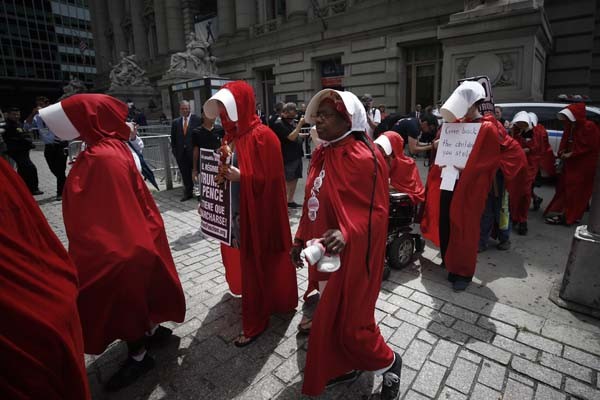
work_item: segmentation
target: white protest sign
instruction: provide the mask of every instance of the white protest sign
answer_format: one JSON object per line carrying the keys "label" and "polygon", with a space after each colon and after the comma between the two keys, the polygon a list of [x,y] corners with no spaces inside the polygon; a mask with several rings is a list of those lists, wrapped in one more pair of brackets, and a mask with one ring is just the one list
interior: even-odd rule
{"label": "white protest sign", "polygon": [[440,189],[452,191],[459,173],[459,169],[463,169],[466,164],[477,137],[477,135],[481,127],[481,123],[443,123],[435,161],[435,165],[445,166],[442,171],[442,181]]}
{"label": "white protest sign", "polygon": [[215,181],[219,167],[219,155],[212,150],[200,148],[200,174],[201,196],[198,209],[201,217],[201,231],[206,235],[216,239],[228,245],[231,245],[231,232],[232,228],[231,213],[231,182],[228,180],[222,188]]}

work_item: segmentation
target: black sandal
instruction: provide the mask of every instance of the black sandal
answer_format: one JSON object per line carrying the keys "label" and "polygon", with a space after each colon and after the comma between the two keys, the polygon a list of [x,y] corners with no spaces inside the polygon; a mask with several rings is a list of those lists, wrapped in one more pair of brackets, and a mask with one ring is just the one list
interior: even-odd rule
{"label": "black sandal", "polygon": [[[246,337],[242,332],[233,342],[234,346],[238,347],[239,348],[245,347],[249,345],[258,339],[262,334],[262,332],[252,337]],[[242,337],[247,339],[247,341],[243,342],[239,341]]]}
{"label": "black sandal", "polygon": [[564,217],[563,217],[559,215],[555,215],[555,216],[545,218],[545,223],[552,225],[564,225],[565,223]]}
{"label": "black sandal", "polygon": [[298,326],[297,326],[299,334],[306,335],[310,334],[310,331],[312,327],[312,319],[309,319],[305,321],[298,324]]}

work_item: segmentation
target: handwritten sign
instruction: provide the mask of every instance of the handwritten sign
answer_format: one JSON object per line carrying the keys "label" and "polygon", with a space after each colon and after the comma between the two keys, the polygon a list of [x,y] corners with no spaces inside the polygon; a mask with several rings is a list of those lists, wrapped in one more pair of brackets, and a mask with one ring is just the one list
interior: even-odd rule
{"label": "handwritten sign", "polygon": [[443,123],[441,130],[441,134],[435,161],[435,165],[446,166],[442,171],[442,178],[441,189],[452,191],[459,173],[459,169],[463,169],[466,164],[476,140],[479,131],[481,127],[481,123]]}
{"label": "handwritten sign", "polygon": [[218,240],[226,244],[231,245],[231,231],[232,227],[231,214],[231,182],[226,181],[224,188],[220,188],[215,181],[219,165],[219,156],[213,150],[200,148],[200,157],[200,202],[198,210],[201,217],[201,231],[208,236]]}

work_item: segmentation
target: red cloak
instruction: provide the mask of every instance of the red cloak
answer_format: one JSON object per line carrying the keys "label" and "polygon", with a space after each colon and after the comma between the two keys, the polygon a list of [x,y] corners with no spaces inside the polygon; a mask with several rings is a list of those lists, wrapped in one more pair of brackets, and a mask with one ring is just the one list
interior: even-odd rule
{"label": "red cloak", "polygon": [[387,131],[383,133],[390,141],[393,151],[393,157],[391,161],[390,172],[390,184],[399,191],[408,195],[414,205],[419,204],[425,200],[425,189],[420,177],[418,169],[414,159],[409,157],[404,154],[404,141],[401,135],[393,131]]}
{"label": "red cloak", "polygon": [[237,81],[223,85],[234,95],[238,115],[237,128],[234,130],[230,122],[224,121],[227,142],[232,143],[237,153],[240,172],[240,247],[239,252],[222,245],[223,260],[226,271],[226,278],[233,293],[239,292],[239,284],[241,280],[243,332],[245,337],[252,337],[264,331],[268,327],[269,318],[272,313],[293,311],[297,307],[298,297],[296,271],[290,259],[289,252],[292,243],[287,206],[283,161],[280,142],[271,129],[261,123],[255,112],[255,99],[252,87],[243,81]]}
{"label": "red cloak", "polygon": [[509,199],[510,203],[510,213],[512,220],[519,223],[523,222],[527,222],[529,209],[532,195],[532,187],[539,170],[541,161],[545,151],[543,139],[538,129],[536,134],[535,128],[529,132],[530,137],[526,137],[522,134],[519,134],[514,138],[524,150],[529,149],[525,154],[527,163],[526,173],[522,183],[523,187],[519,194],[511,195]]}
{"label": "red cloak", "polygon": [[549,143],[548,133],[544,126],[538,123],[533,129],[534,131],[534,135],[538,138],[541,143],[542,151],[542,155],[540,161],[540,168],[545,171],[548,176],[556,176],[555,160],[555,156],[553,151]]}
{"label": "red cloak", "polygon": [[[303,216],[307,213],[306,204],[309,197],[305,196],[303,215],[299,229],[299,235],[304,240],[322,236],[324,229],[339,228],[347,243],[341,255],[341,268],[330,275],[327,286],[321,297],[314,316],[308,344],[308,351],[302,392],[307,395],[315,396],[321,393],[329,380],[351,370],[377,370],[389,366],[393,360],[393,352],[386,344],[375,321],[374,310],[381,283],[386,239],[389,201],[388,174],[384,158],[377,150],[375,161],[372,151],[363,143],[350,136],[327,147],[321,146],[313,154],[306,188],[312,187],[315,178],[324,166],[325,176],[318,200],[329,207],[319,206],[317,220],[322,218],[333,225],[325,227],[323,222],[318,230]],[[374,193],[371,221],[371,233],[369,242],[369,214],[372,193]],[[376,180],[373,184],[373,176],[376,169]]]}
{"label": "red cloak", "polygon": [[[448,272],[465,277],[473,277],[476,266],[478,243],[480,232],[480,221],[491,184],[497,170],[500,166],[501,149],[499,144],[504,140],[504,135],[498,126],[494,116],[486,115],[479,120],[482,124],[467,163],[456,184],[450,208],[450,234],[448,248],[444,261]],[[439,228],[441,168],[433,164],[428,175],[425,211],[421,223],[421,230],[424,236],[439,247]]]}
{"label": "red cloak", "polygon": [[83,356],[83,341],[77,305],[77,273],[62,244],[53,232],[23,181],[5,161],[0,158],[0,251],[0,316],[2,326],[0,336],[0,399],[18,399],[81,400],[90,398],[87,376]]}
{"label": "red cloak", "polygon": [[[526,202],[528,207],[531,195],[531,187],[528,183],[527,158],[525,153],[520,144],[508,134],[505,128],[499,121],[494,118],[486,116],[484,120],[487,118],[491,121],[495,122],[500,134],[500,148],[501,152],[500,161],[500,168],[505,179],[505,185],[511,199],[522,208],[522,204]],[[526,222],[527,218],[527,214],[525,214],[525,220],[520,220],[511,215],[512,219],[518,222]]]}
{"label": "red cloak", "polygon": [[167,321],[183,322],[185,314],[185,299],[172,257],[162,218],[153,198],[136,167],[131,152],[125,142],[129,137],[129,127],[124,123],[129,109],[124,103],[109,96],[88,94],[73,96],[63,101],[65,112],[88,146],[78,157],[68,176],[63,193],[63,215],[69,243],[69,253],[78,269],[80,284],[79,307],[84,337],[86,353],[99,354],[114,340],[136,341],[155,324]]}
{"label": "red cloak", "polygon": [[592,194],[594,178],[600,150],[600,128],[593,122],[585,119],[585,106],[582,102],[567,106],[577,120],[573,123],[565,119],[563,134],[559,148],[559,155],[571,152],[571,156],[563,161],[563,168],[557,183],[555,195],[546,209],[544,215],[550,212],[564,213],[566,224],[572,224],[581,219],[587,207]]}

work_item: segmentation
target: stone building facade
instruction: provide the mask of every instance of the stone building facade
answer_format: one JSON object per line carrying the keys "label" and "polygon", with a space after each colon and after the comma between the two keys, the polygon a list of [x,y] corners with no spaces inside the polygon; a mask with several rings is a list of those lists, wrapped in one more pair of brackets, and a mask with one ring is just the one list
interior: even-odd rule
{"label": "stone building facade", "polygon": [[216,1],[202,0],[89,0],[89,6],[92,16],[92,29],[97,40],[97,56],[96,60],[98,75],[95,87],[99,90],[105,90],[110,86],[109,73],[113,65],[117,64],[121,58],[120,53],[135,54],[137,61],[146,71],[147,76],[155,83],[169,68],[169,61],[172,54],[184,50],[186,46],[185,38],[194,28],[196,18],[210,13],[214,8],[216,12]]}
{"label": "stone building facade", "polygon": [[388,110],[407,112],[417,104],[428,105],[444,99],[462,76],[487,73],[493,81],[496,101],[556,100],[558,94],[582,94],[600,103],[600,0],[412,0],[107,0],[90,0],[94,37],[106,39],[96,41],[97,89],[107,89],[109,68],[118,61],[120,52],[135,53],[152,84],[157,85],[169,67],[170,55],[185,49],[185,36],[192,31],[198,14],[217,11],[218,35],[210,50],[216,56],[219,76],[247,80],[254,84],[258,99],[268,111],[276,101],[307,102],[314,93],[325,87],[343,88],[358,93],[372,93],[376,104],[385,104]]}
{"label": "stone building facade", "polygon": [[[424,106],[444,99],[456,85],[456,80],[469,75],[488,74],[493,82],[496,101],[555,100],[559,93],[588,95],[600,103],[600,2],[591,0],[556,1],[524,0],[467,1],[441,0],[396,1],[392,0],[302,0],[268,1],[223,0],[218,2],[219,38],[214,46],[221,75],[253,81],[259,100],[268,105],[275,101],[306,101],[317,91],[324,87],[341,87],[359,94],[368,92],[374,96],[376,104],[385,104],[389,110],[410,111],[418,102]],[[332,79],[330,71],[339,71]]]}

